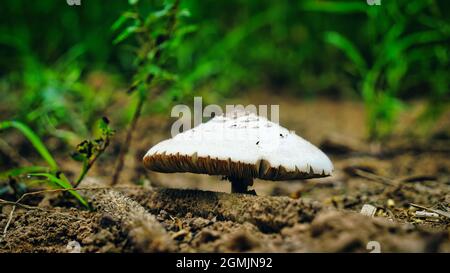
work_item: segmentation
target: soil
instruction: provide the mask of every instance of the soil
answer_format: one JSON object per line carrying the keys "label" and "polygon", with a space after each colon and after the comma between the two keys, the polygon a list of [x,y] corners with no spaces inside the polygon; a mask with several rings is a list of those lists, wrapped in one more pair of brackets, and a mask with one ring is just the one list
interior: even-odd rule
{"label": "soil", "polygon": [[[151,145],[167,137],[172,119],[163,116],[143,117],[135,136],[118,186],[110,189],[84,190],[83,194],[91,205],[91,211],[81,207],[67,194],[42,194],[23,200],[27,207],[14,206],[6,204],[0,206],[0,252],[151,252],[155,251],[196,252],[369,252],[380,247],[381,252],[450,252],[450,220],[448,216],[450,209],[450,132],[450,111],[433,128],[429,138],[420,138],[411,133],[413,117],[424,104],[420,102],[413,103],[410,111],[402,117],[395,135],[383,144],[365,141],[364,108],[360,102],[324,99],[305,101],[283,95],[279,97],[258,92],[251,92],[246,96],[235,100],[241,104],[269,104],[275,102],[280,105],[280,123],[318,146],[329,155],[336,169],[331,177],[299,181],[279,182],[255,180],[254,187],[258,195],[229,194],[230,184],[219,177],[194,174],[169,174],[151,173],[142,168],[142,156]],[[109,182],[118,150],[115,143],[98,162],[82,186],[87,187],[107,186]],[[65,158],[66,154],[61,152],[59,161],[66,173],[76,173],[79,166]],[[416,211],[424,210],[414,205],[418,205],[443,213],[431,218],[416,217]],[[376,207],[373,217],[359,213],[366,203]],[[114,142],[118,144],[126,132],[119,132]],[[0,198],[15,201],[14,196],[4,193]]]}

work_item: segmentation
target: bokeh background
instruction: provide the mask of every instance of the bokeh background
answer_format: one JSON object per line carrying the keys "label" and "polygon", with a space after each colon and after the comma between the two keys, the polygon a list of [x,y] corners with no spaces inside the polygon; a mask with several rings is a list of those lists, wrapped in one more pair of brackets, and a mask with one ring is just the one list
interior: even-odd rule
{"label": "bokeh background", "polygon": [[[383,252],[450,252],[450,93],[449,88],[450,0],[89,0],[0,0],[0,231],[0,252],[67,252],[72,243],[80,243],[83,252],[115,252],[146,251],[164,245],[152,227],[159,227],[146,216],[128,212],[138,207],[132,200],[137,201],[162,224],[179,252],[368,252],[367,242],[379,242]],[[230,183],[222,177],[187,173],[164,174],[145,170],[141,159],[151,146],[170,137],[171,126],[179,118],[170,116],[172,107],[180,103],[193,107],[195,95],[202,97],[204,104],[279,105],[280,123],[320,148],[333,161],[334,169],[332,176],[317,179],[278,181],[253,180],[257,197],[215,192],[230,192]],[[132,199],[120,200],[118,193],[93,195],[76,191],[71,188],[85,185],[124,186],[123,192]],[[358,214],[367,205],[372,205],[374,219]],[[104,204],[115,204],[122,209],[113,214]],[[425,218],[418,208],[433,212],[434,216]],[[153,191],[152,188],[175,188],[171,191]],[[199,189],[213,192],[183,191],[179,189]]]}
{"label": "bokeh background", "polygon": [[[443,0],[421,0],[381,1],[381,5],[370,5],[364,0],[329,1],[321,0],[289,1],[247,0],[211,1],[181,0],[179,10],[177,39],[170,47],[163,63],[164,75],[171,80],[157,86],[158,95],[146,100],[135,138],[138,147],[132,149],[131,156],[138,163],[144,151],[153,143],[168,136],[170,123],[175,120],[169,116],[172,105],[183,103],[192,105],[194,96],[202,96],[204,103],[281,104],[281,122],[317,144],[333,132],[348,138],[385,142],[398,135],[409,139],[447,137],[449,94],[449,72],[450,2]],[[105,1],[81,0],[81,6],[69,5],[66,1],[36,0],[2,1],[0,11],[0,120],[18,120],[30,126],[54,152],[63,157],[80,141],[95,134],[96,122],[101,116],[108,116],[117,132],[117,139],[103,161],[112,166],[139,99],[138,92],[127,92],[137,74],[136,56],[143,47],[133,31],[133,21],[120,21],[126,12],[158,18],[172,1]],[[7,149],[15,146],[22,156],[33,156],[31,146],[15,134],[2,133],[3,153],[1,159],[5,169],[15,164],[5,154]],[[159,30],[157,25],[147,33],[154,36]]]}

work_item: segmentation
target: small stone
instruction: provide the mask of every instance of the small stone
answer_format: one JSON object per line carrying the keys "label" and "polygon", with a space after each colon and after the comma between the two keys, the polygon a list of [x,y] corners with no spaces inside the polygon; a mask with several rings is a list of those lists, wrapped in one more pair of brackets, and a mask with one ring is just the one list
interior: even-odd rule
{"label": "small stone", "polygon": [[424,211],[416,211],[415,214],[416,217],[421,218],[439,218],[439,215],[436,213]]}
{"label": "small stone", "polygon": [[66,247],[67,252],[70,253],[81,253],[81,246],[79,242],[75,241],[69,241]]}

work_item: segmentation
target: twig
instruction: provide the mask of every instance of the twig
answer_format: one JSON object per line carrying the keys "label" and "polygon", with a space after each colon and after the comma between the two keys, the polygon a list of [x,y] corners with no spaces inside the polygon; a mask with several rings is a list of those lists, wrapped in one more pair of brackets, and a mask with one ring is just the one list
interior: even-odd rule
{"label": "twig", "polygon": [[126,139],[120,151],[119,158],[118,156],[118,161],[112,180],[111,184],[116,185],[120,177],[121,172],[124,166],[125,158],[125,157],[128,152],[132,139],[132,135],[136,127],[139,118],[141,114],[142,110],[145,100],[144,98],[140,97],[139,100],[137,107],[133,115],[132,121],[130,126],[127,132]]}
{"label": "twig", "polygon": [[359,176],[367,179],[371,181],[377,182],[387,186],[396,187],[400,187],[403,189],[411,191],[416,191],[418,190],[414,187],[410,185],[402,184],[402,180],[400,179],[392,179],[382,176],[369,172],[360,169],[356,169],[355,168],[354,173]]}
{"label": "twig", "polygon": [[385,185],[392,186],[397,186],[391,179],[381,176],[375,174],[359,169],[355,169],[354,172],[357,175],[361,177],[366,178],[375,182],[377,182],[381,183]]}
{"label": "twig", "polygon": [[[82,187],[74,188],[54,189],[44,190],[32,192],[29,192],[24,194],[16,201],[10,201],[2,199],[0,199],[0,204],[4,204],[23,207],[23,208],[28,209],[40,209],[40,208],[32,206],[27,205],[20,202],[24,199],[24,198],[28,196],[40,194],[45,193],[62,192],[74,190],[77,191],[84,190],[82,191],[89,190],[97,190],[112,189],[112,187],[108,186],[104,186],[106,187]],[[121,189],[134,188],[137,186],[122,186],[118,187],[115,187],[115,189]]]}
{"label": "twig", "polygon": [[[25,204],[19,203],[26,197],[32,195],[43,194],[41,193],[63,192],[73,190],[98,190],[111,189],[111,187],[81,187],[77,188],[57,189],[44,190],[26,193],[21,196],[17,201],[9,201],[2,199],[0,199],[0,204],[4,204],[11,205],[13,206],[9,215],[9,217],[6,225],[3,231],[2,236],[0,239],[0,243],[4,238],[12,220],[13,216],[14,213],[17,206],[27,209],[30,209],[43,210],[42,208],[31,206]],[[128,188],[131,186],[122,186],[119,188]]]}
{"label": "twig", "polygon": [[[103,187],[81,187],[65,188],[42,190],[41,191],[29,192],[22,195],[16,202],[17,203],[24,199],[24,198],[28,196],[33,195],[44,193],[61,192],[69,191],[90,190],[95,190],[112,189],[112,187],[110,186],[105,186]],[[121,186],[119,187],[114,187],[117,188],[133,188],[136,186]]]}
{"label": "twig", "polygon": [[437,181],[437,177],[436,176],[426,175],[414,175],[405,177],[397,179],[396,180],[397,182],[402,183],[406,182],[407,183],[417,182],[432,181]]}
{"label": "twig", "polygon": [[410,203],[411,206],[422,209],[430,211],[438,214],[445,217],[450,218],[450,213],[440,210],[433,209],[431,208],[427,208],[427,207],[412,203]]}
{"label": "twig", "polygon": [[18,203],[14,201],[9,201],[2,199],[0,199],[0,204],[5,205],[17,206],[27,209],[40,209],[40,208],[32,206],[27,205],[20,203]]}
{"label": "twig", "polygon": [[9,216],[8,220],[3,231],[2,237],[0,238],[0,242],[3,241],[3,240],[6,235],[6,233],[11,222],[13,217],[13,214],[15,210],[16,206],[14,205],[12,208],[10,213]]}

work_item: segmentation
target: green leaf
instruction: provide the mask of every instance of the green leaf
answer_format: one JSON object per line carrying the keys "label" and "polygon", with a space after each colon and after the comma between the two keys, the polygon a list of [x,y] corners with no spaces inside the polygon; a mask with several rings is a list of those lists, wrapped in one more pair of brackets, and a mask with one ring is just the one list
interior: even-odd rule
{"label": "green leaf", "polygon": [[59,168],[56,162],[53,157],[47,149],[46,147],[40,139],[38,135],[33,132],[28,126],[20,122],[16,121],[4,121],[0,123],[0,130],[9,128],[13,128],[17,129],[31,142],[33,146],[38,152],[44,160],[46,160],[51,169],[55,171]]}
{"label": "green leaf", "polygon": [[158,20],[164,17],[168,16],[168,15],[172,8],[174,3],[167,3],[164,7],[163,9],[156,11],[153,12],[148,15],[145,21],[145,25],[148,26],[152,25],[154,23]]}
{"label": "green leaf", "polygon": [[156,75],[154,76],[163,80],[170,81],[176,81],[178,77],[174,74],[156,65],[150,64],[146,66],[146,69],[147,73],[154,75]]}
{"label": "green leaf", "polygon": [[98,123],[99,128],[102,132],[102,133],[106,135],[110,135],[113,131],[109,126],[109,119],[106,117],[102,117],[99,121],[99,125]]}
{"label": "green leaf", "polygon": [[111,30],[114,31],[118,30],[121,27],[130,19],[132,19],[136,18],[136,14],[131,12],[125,12],[115,21],[111,27]]}
{"label": "green leaf", "polygon": [[129,37],[132,34],[138,29],[138,26],[134,25],[130,26],[129,26],[126,28],[114,39],[113,44],[117,44]]}
{"label": "green leaf", "polygon": [[191,12],[187,9],[183,9],[178,12],[178,17],[182,18],[183,17],[191,17]]}
{"label": "green leaf", "polygon": [[[38,176],[45,177],[49,180],[48,181],[61,188],[67,189],[71,189],[72,185],[67,181],[63,180],[59,178],[54,175],[47,173],[32,173],[34,174],[30,174],[30,176]],[[80,203],[87,207],[89,207],[88,203],[87,202],[79,193],[74,190],[68,190],[69,193],[73,195],[76,199],[80,201]]]}
{"label": "green leaf", "polygon": [[71,154],[72,159],[76,160],[74,161],[83,162],[87,160],[87,159],[85,155],[78,152],[75,152]]}
{"label": "green leaf", "polygon": [[139,0],[129,0],[128,3],[129,1],[129,5],[134,5],[138,4]]}
{"label": "green leaf", "polygon": [[190,33],[197,31],[198,27],[195,25],[186,25],[181,27],[176,30],[176,34],[177,38],[182,37]]}
{"label": "green leaf", "polygon": [[326,32],[324,35],[324,40],[328,43],[342,50],[347,56],[356,66],[361,74],[364,74],[367,69],[367,65],[364,59],[355,45],[348,39],[342,35],[336,32]]}

